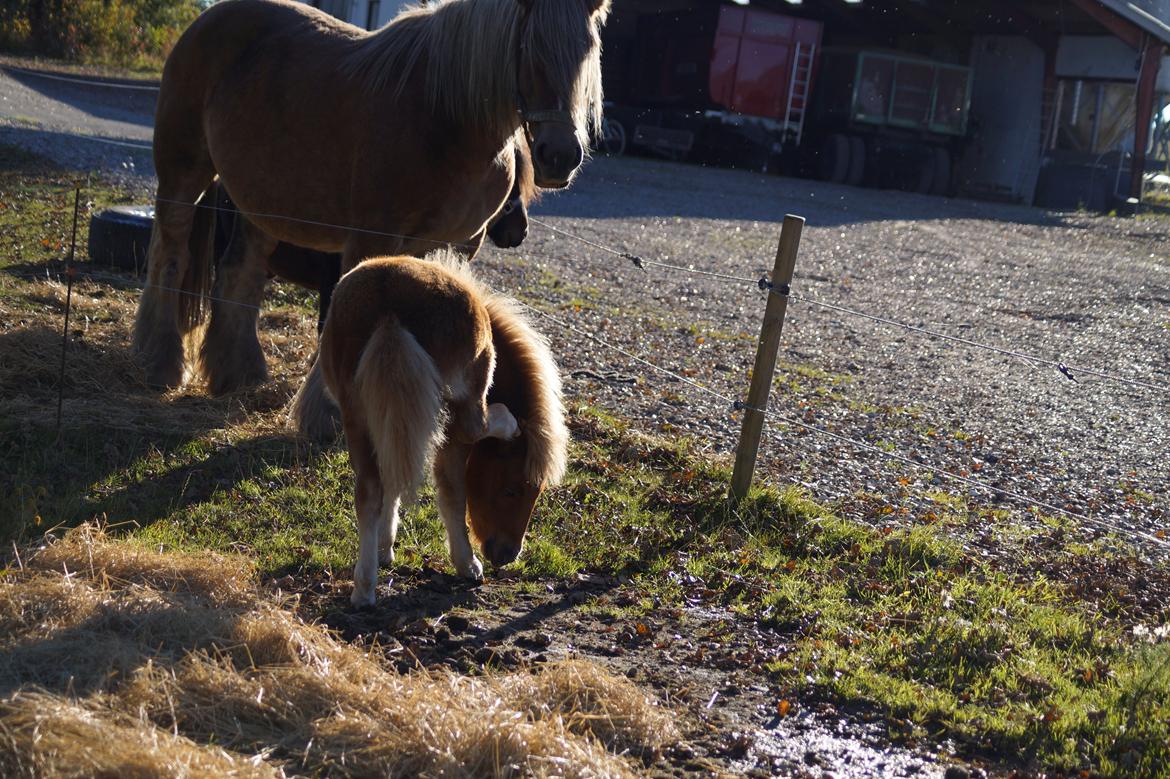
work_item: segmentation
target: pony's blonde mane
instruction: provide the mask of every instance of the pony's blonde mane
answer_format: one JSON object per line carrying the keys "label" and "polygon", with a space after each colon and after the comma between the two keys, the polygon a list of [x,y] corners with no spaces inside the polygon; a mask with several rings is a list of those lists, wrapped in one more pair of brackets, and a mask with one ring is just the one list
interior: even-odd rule
{"label": "pony's blonde mane", "polygon": [[[519,0],[440,0],[431,4],[406,8],[386,26],[362,39],[342,67],[349,75],[363,80],[372,95],[390,88],[400,95],[408,84],[423,78],[426,106],[451,118],[469,122],[506,138],[518,125],[516,76],[523,8]],[[560,96],[568,106],[583,142],[599,133],[602,109],[599,29],[608,8],[608,0],[587,20],[585,0],[527,0],[532,4],[523,31],[523,44],[538,70],[545,73],[551,85],[568,85],[569,93]],[[574,40],[573,29],[588,27],[583,40]]]}
{"label": "pony's blonde mane", "polygon": [[567,465],[569,433],[566,424],[560,376],[547,339],[533,328],[518,302],[487,287],[471,270],[469,264],[456,252],[444,249],[428,254],[425,259],[440,263],[458,277],[485,304],[491,321],[493,342],[497,355],[505,351],[524,373],[528,405],[524,408],[509,408],[516,417],[524,420],[523,431],[527,445],[526,477],[530,482],[547,486],[557,484],[563,478]]}

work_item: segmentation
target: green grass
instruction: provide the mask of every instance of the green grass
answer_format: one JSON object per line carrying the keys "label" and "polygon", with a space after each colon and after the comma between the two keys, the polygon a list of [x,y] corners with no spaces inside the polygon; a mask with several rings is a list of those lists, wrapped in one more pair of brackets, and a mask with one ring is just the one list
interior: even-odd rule
{"label": "green grass", "polygon": [[[635,433],[620,419],[581,405],[574,409],[572,462],[566,483],[542,497],[517,572],[520,588],[586,571],[628,576],[640,598],[613,616],[691,605],[733,612],[774,632],[773,653],[761,664],[793,701],[821,698],[877,711],[896,735],[947,739],[967,750],[1011,756],[1047,769],[1121,777],[1170,775],[1170,645],[1137,637],[1121,611],[1080,600],[1068,586],[1035,573],[1043,567],[1011,568],[970,552],[946,535],[947,521],[892,530],[843,520],[795,489],[755,488],[737,508],[726,503],[727,468],[700,456],[686,439],[667,441]],[[95,377],[66,389],[66,425],[59,436],[54,425],[59,299],[28,278],[30,270],[59,261],[68,228],[70,182],[31,159],[0,150],[0,311],[7,326],[0,338],[0,488],[0,536],[31,539],[48,527],[102,518],[123,533],[162,546],[239,552],[251,558],[266,578],[295,573],[347,576],[356,550],[349,463],[343,449],[299,444],[282,429],[281,408],[301,367],[293,362],[268,388],[216,400],[192,393],[157,398],[126,380],[119,385],[135,291],[92,284],[78,291],[77,312],[93,318],[85,338],[74,339],[70,354]],[[399,565],[447,567],[443,533],[428,490],[404,518],[397,551]],[[312,339],[312,299],[290,291],[278,300],[276,319],[305,318],[293,340]],[[791,375],[802,384],[841,390],[849,379],[792,365]],[[1034,547],[1035,536],[1002,526],[1011,519],[985,511],[984,518],[1005,542]],[[1062,542],[1047,553],[1082,559],[1108,554],[1097,546]],[[965,503],[947,492],[930,493],[941,515],[968,510]],[[114,202],[128,194],[96,183],[87,190],[96,202]],[[871,516],[899,515],[900,505],[883,506]],[[11,358],[15,345],[32,355],[25,364]]]}

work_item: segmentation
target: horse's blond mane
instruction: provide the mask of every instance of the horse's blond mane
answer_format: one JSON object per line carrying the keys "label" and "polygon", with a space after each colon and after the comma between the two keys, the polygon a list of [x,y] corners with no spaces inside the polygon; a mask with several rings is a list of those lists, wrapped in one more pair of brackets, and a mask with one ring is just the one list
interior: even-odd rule
{"label": "horse's blond mane", "polygon": [[427,259],[441,263],[451,271],[481,299],[488,311],[493,333],[493,342],[497,352],[508,351],[512,361],[525,373],[528,407],[510,409],[517,417],[526,420],[523,428],[528,444],[526,469],[528,481],[549,486],[557,483],[563,478],[567,465],[567,450],[569,435],[566,425],[560,377],[547,339],[535,330],[517,301],[492,290],[479,280],[461,256],[451,250],[441,250],[427,255]]}
{"label": "horse's blond mane", "polygon": [[[516,77],[523,9],[519,0],[441,0],[426,5],[406,8],[386,26],[362,39],[342,66],[347,73],[364,81],[370,94],[378,94],[389,88],[401,95],[408,84],[422,78],[427,106],[453,119],[469,122],[505,137],[518,126]],[[604,20],[608,2],[587,21],[585,0],[531,0],[522,43],[551,84],[569,85],[570,93],[560,96],[570,110],[583,142],[599,131],[602,109],[599,27]],[[586,26],[579,41],[572,32]],[[551,106],[529,106],[534,109]]]}

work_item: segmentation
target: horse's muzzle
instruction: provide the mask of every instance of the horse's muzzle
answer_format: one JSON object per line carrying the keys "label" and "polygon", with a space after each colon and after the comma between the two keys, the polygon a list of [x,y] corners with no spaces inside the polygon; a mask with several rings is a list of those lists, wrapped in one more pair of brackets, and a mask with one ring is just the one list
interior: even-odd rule
{"label": "horse's muzzle", "polygon": [[485,541],[482,546],[482,551],[485,557],[496,567],[502,567],[514,561],[519,555],[521,547],[497,536],[493,536]]}
{"label": "horse's muzzle", "polygon": [[564,188],[571,180],[573,175],[584,160],[584,151],[574,131],[559,124],[543,129],[536,137],[532,152],[533,167],[535,182],[539,187],[549,189]]}

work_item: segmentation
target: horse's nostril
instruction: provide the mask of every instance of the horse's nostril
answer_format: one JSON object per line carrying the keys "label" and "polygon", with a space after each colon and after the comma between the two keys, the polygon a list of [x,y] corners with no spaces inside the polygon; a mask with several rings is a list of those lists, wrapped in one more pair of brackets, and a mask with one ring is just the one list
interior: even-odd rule
{"label": "horse's nostril", "polygon": [[518,556],[520,549],[516,546],[505,540],[496,538],[491,538],[484,545],[484,554],[491,562],[494,566],[499,567],[506,565],[514,561]]}

